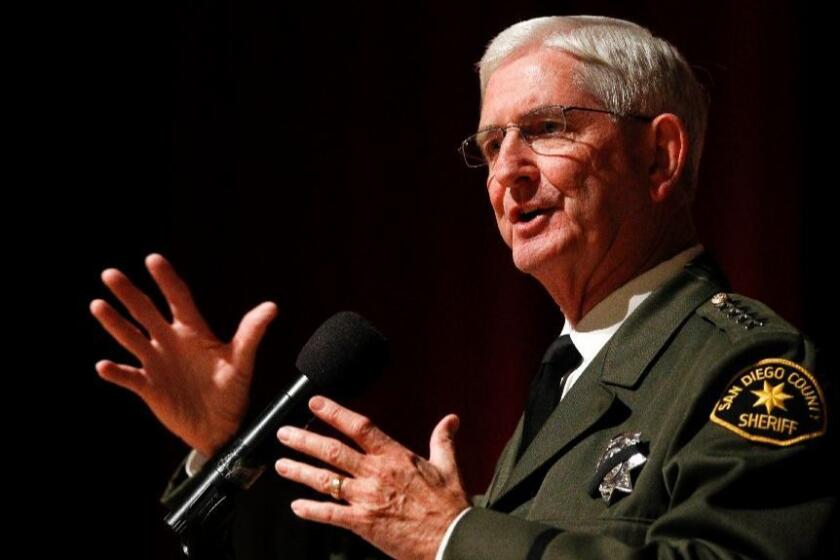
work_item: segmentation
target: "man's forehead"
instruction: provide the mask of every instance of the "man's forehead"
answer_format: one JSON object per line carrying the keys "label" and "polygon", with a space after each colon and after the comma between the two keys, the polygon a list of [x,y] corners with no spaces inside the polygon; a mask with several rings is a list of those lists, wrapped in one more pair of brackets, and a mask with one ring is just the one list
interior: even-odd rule
{"label": "man's forehead", "polygon": [[491,75],[484,95],[479,128],[497,125],[504,125],[539,107],[556,104],[569,105],[580,103],[584,94],[574,78],[577,61],[567,54],[555,49],[540,49],[517,57],[505,62]]}

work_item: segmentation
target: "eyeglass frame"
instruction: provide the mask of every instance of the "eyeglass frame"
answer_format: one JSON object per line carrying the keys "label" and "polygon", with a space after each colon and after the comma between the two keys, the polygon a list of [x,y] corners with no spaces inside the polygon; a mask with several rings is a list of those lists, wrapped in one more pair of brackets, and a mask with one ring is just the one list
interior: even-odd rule
{"label": "eyeglass frame", "polygon": [[[520,138],[528,145],[531,150],[540,155],[551,155],[549,154],[541,154],[533,149],[532,142],[534,140],[523,132],[521,124],[512,124],[504,126],[490,126],[476,132],[462,141],[458,149],[462,156],[468,168],[492,167],[490,162],[484,157],[482,157],[482,163],[472,163],[468,158],[465,148],[468,143],[479,135],[490,131],[499,130],[503,131],[502,140],[506,137],[508,129],[513,128],[518,128]],[[567,125],[566,112],[574,110],[597,113],[608,114],[623,118],[632,118],[646,122],[650,122],[656,117],[652,116],[634,113],[622,113],[605,109],[577,106],[570,106],[559,104],[552,104],[539,107],[523,115],[524,118],[531,114],[548,109],[560,108],[563,119],[564,128],[561,134],[567,130]]]}

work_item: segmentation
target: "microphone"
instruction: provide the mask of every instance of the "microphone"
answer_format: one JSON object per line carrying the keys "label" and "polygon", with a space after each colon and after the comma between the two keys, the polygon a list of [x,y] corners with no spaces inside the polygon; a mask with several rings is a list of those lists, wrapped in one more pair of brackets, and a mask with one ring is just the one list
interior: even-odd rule
{"label": "microphone", "polygon": [[202,557],[233,510],[233,498],[238,492],[248,489],[260,476],[271,461],[271,450],[276,432],[282,425],[307,423],[312,417],[306,405],[311,396],[324,393],[332,398],[344,398],[357,395],[375,379],[383,368],[387,359],[387,341],[381,333],[360,315],[352,312],[342,312],[334,315],[322,324],[309,339],[297,357],[296,368],[302,374],[288,389],[280,394],[246,429],[242,430],[190,480],[164,520],[181,538],[184,553],[189,557]]}

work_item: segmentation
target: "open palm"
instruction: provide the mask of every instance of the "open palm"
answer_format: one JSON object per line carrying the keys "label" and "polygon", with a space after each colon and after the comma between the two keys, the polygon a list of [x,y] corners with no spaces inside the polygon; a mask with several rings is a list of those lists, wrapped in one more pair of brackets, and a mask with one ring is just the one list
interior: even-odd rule
{"label": "open palm", "polygon": [[208,458],[235,433],[246,412],[256,350],[277,310],[275,304],[267,301],[253,309],[243,317],[235,334],[229,342],[223,342],[213,334],[196,307],[187,285],[161,255],[153,254],[146,258],[146,266],[166,299],[172,315],[171,323],[162,315],[148,296],[137,288],[124,274],[113,268],[102,272],[103,282],[120,301],[134,320],[146,330],[145,334],[104,300],[98,299],[90,303],[91,312],[107,332],[140,361],[140,368],[103,359],[96,364],[96,370],[102,378],[133,391],[143,399],[164,426]]}

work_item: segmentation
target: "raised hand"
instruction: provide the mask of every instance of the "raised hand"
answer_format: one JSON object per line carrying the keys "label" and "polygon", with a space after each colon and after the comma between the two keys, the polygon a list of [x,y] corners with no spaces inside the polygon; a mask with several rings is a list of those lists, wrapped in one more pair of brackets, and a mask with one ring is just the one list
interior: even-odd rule
{"label": "raised hand", "polygon": [[286,426],[277,431],[279,440],[290,448],[313,457],[331,466],[333,470],[316,467],[286,458],[277,461],[274,468],[281,476],[303,484],[347,503],[323,502],[302,499],[292,502],[291,506],[295,514],[304,519],[338,526],[351,530],[393,558],[432,560],[449,525],[469,504],[462,484],[455,457],[454,436],[459,424],[458,417],[451,414],[443,418],[434,429],[430,441],[430,455],[428,460],[417,455],[389,437],[366,418],[321,396],[310,399],[310,409],[319,418],[353,440],[362,451],[356,450],[335,439],[319,435],[303,429]]}
{"label": "raised hand", "polygon": [[212,456],[236,431],[246,411],[256,352],[268,326],[278,311],[274,302],[264,302],[244,315],[232,340],[224,343],[213,334],[195,305],[188,286],[179,276],[167,260],[158,254],[151,254],[144,260],[147,268],[163,294],[171,311],[171,323],[162,315],[148,296],[140,290],[120,270],[108,269],[102,272],[102,281],[127,309],[132,318],[146,330],[148,336],[101,298],[90,303],[91,313],[113,338],[140,361],[140,368],[103,359],[96,364],[96,370],[102,378],[132,391],[142,398],[165,427],[205,456]]}

